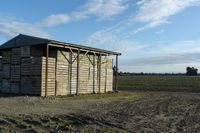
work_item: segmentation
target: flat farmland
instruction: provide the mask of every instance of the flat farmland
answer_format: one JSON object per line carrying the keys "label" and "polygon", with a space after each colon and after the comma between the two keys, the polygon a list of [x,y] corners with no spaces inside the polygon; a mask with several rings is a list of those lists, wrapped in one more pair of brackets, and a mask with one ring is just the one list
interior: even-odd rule
{"label": "flat farmland", "polygon": [[[200,132],[200,93],[198,93],[200,84],[199,77],[179,76],[119,76],[119,85],[120,89],[119,93],[96,94],[75,96],[70,97],[66,96],[51,97],[43,98],[45,97],[6,95],[4,94],[0,95],[0,132],[4,132],[19,133],[23,132],[28,133],[40,132],[44,133],[71,132],[95,133],[93,132],[106,133],[158,133],[163,132],[172,133],[176,132],[183,133]],[[134,91],[136,90],[144,90],[142,91]]]}
{"label": "flat farmland", "polygon": [[119,89],[122,90],[126,90],[130,91],[137,90],[158,91],[165,91],[180,92],[184,91],[189,92],[200,92],[200,76],[156,76],[145,76],[147,75],[143,76],[119,76]]}

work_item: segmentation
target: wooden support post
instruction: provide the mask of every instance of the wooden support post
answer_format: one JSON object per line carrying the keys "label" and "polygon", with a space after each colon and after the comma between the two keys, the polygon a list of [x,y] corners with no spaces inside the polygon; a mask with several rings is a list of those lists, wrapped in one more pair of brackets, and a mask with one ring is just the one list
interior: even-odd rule
{"label": "wooden support post", "polygon": [[116,72],[115,79],[115,90],[117,93],[118,89],[118,55],[116,55],[116,70],[115,74]]}
{"label": "wooden support post", "polygon": [[116,81],[115,75],[116,75],[115,71],[114,67],[115,69],[114,63],[114,59],[112,59],[112,67],[113,73],[113,77],[112,82],[113,80],[113,90],[114,92],[116,88],[116,84],[115,79]]}
{"label": "wooden support post", "polygon": [[99,71],[98,76],[99,76],[98,80],[99,79],[98,83],[99,82],[98,86],[99,84],[99,92],[100,94],[101,86],[101,55],[99,55],[99,62],[98,60],[99,64],[98,66],[100,67],[98,67]]}
{"label": "wooden support post", "polygon": [[68,76],[69,74],[69,79],[68,84],[69,82],[70,95],[72,94],[72,52],[70,52],[69,57],[69,72]]}
{"label": "wooden support post", "polygon": [[105,69],[105,88],[104,92],[106,93],[107,89],[107,55],[106,57],[106,62],[105,66],[106,64]]}
{"label": "wooden support post", "polygon": [[47,95],[48,87],[48,64],[49,50],[49,46],[47,43],[46,48],[46,67],[45,71],[46,69],[45,74],[45,97],[47,97],[48,93]]}
{"label": "wooden support post", "polygon": [[[88,76],[88,80],[90,80],[91,74],[90,70],[91,72],[91,63],[89,59],[89,65]],[[87,56],[90,60],[90,54],[89,57],[87,55],[86,58]]]}
{"label": "wooden support post", "polygon": [[58,55],[56,51],[55,64],[55,96],[57,96],[57,55]]}
{"label": "wooden support post", "polygon": [[76,94],[77,96],[79,92],[79,88],[80,84],[79,82],[80,76],[79,78],[80,74],[79,76],[80,65],[79,67],[80,59],[80,50],[78,50],[77,57],[77,83],[76,90]]}
{"label": "wooden support post", "polygon": [[93,93],[95,93],[95,59],[96,57],[94,53],[93,58]]}
{"label": "wooden support post", "polygon": [[[97,83],[96,81],[96,89],[97,89],[100,90],[98,89],[99,87],[99,57],[98,55],[96,62],[97,63],[96,66],[97,67],[96,74],[97,74],[96,79]],[[96,91],[97,94],[97,90]],[[100,91],[98,91],[98,92],[99,92]]]}

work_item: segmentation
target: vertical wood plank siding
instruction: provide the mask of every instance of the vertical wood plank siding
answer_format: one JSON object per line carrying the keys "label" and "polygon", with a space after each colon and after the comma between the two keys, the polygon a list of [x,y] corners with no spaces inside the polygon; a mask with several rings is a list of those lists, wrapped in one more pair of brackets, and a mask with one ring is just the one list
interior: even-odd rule
{"label": "vertical wood plank siding", "polygon": [[2,52],[2,60],[0,57],[0,88],[3,93],[8,93],[38,95],[45,96],[78,94],[95,93],[104,93],[109,91],[113,91],[113,78],[112,59],[98,54],[86,51],[72,50],[65,50],[57,49],[51,46],[47,47],[41,47],[37,46],[31,47],[26,46],[26,47],[15,48]]}

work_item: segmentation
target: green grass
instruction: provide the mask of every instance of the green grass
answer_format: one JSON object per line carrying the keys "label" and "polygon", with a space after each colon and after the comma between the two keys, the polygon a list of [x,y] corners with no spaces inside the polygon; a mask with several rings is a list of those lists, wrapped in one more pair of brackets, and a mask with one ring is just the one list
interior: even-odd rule
{"label": "green grass", "polygon": [[200,93],[200,76],[119,76],[119,86],[120,90],[141,90],[166,91],[199,91]]}

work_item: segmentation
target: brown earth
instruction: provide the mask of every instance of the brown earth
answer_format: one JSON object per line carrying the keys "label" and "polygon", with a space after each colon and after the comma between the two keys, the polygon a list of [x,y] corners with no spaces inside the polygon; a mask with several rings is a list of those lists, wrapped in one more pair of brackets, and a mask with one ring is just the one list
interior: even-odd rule
{"label": "brown earth", "polygon": [[74,97],[51,97],[47,98],[33,97],[9,96],[2,96],[0,99],[0,128],[1,132],[121,132],[153,132],[151,133],[160,132],[179,132],[183,133],[194,132],[200,132],[200,94],[196,93],[186,93],[148,92],[122,92],[117,94],[104,94]]}

